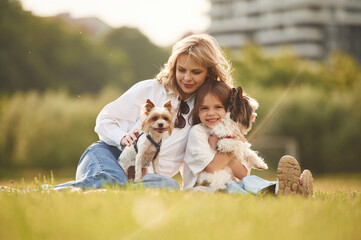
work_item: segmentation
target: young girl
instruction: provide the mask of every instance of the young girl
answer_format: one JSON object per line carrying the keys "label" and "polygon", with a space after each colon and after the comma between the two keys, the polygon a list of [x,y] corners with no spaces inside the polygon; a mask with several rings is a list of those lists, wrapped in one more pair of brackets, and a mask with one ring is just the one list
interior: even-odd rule
{"label": "young girl", "polygon": [[[229,181],[227,185],[228,191],[232,193],[246,193],[250,192],[256,194],[260,192],[269,191],[276,194],[276,189],[277,181],[268,181],[254,175],[248,176],[251,169],[248,169],[237,160],[233,159],[230,154],[220,153],[216,152],[217,137],[210,135],[210,131],[226,114],[231,88],[224,82],[215,81],[211,82],[207,82],[198,89],[194,108],[191,114],[191,119],[193,126],[189,133],[184,162],[183,189],[190,189],[195,187],[197,178],[201,171],[205,171],[211,173],[222,170],[227,166],[229,166],[235,177],[241,180],[240,182]],[[290,175],[295,175],[296,183],[295,180],[280,183],[280,189],[282,192],[289,191],[288,187],[292,187],[293,184],[297,184],[291,189],[293,193],[299,192],[298,181],[300,168],[297,161],[290,156],[284,156],[280,161],[279,169],[283,180],[288,181]],[[306,173],[308,189],[312,184],[309,174]],[[284,168],[294,167],[295,171],[289,171],[285,174]],[[217,189],[205,188],[200,187],[209,191],[214,191]],[[240,139],[240,141],[245,141],[245,139]]]}
{"label": "young girl", "polygon": [[[173,47],[171,56],[155,79],[147,80],[137,83],[116,100],[105,106],[96,119],[95,130],[101,140],[93,144],[85,151],[80,160],[77,168],[75,181],[70,182],[56,186],[57,190],[65,187],[100,188],[105,184],[111,183],[121,185],[127,184],[128,180],[126,173],[117,162],[124,146],[130,146],[136,141],[141,120],[139,116],[141,106],[149,99],[158,106],[162,106],[165,101],[170,99],[174,110],[178,115],[174,118],[176,127],[171,135],[163,141],[159,156],[160,174],[149,174],[143,177],[143,183],[145,187],[158,187],[179,188],[178,184],[172,177],[181,169],[190,126],[187,121],[189,113],[193,108],[194,94],[203,83],[216,81],[227,82],[231,85],[230,65],[223,55],[220,47],[214,38],[206,34],[196,34],[179,41]],[[148,172],[153,173],[150,167]]]}

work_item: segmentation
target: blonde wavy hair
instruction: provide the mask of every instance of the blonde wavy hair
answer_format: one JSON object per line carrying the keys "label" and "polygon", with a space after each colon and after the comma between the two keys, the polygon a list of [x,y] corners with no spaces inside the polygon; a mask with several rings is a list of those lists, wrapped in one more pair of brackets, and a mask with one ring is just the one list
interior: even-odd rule
{"label": "blonde wavy hair", "polygon": [[176,80],[176,64],[178,56],[184,53],[194,58],[196,62],[202,66],[207,68],[207,74],[206,81],[221,81],[225,82],[231,86],[233,86],[233,80],[231,76],[232,69],[230,62],[226,59],[222,50],[216,40],[208,34],[202,33],[204,34],[197,34],[191,35],[177,42],[172,49],[172,53],[167,62],[156,77],[157,81],[163,84],[167,91],[172,90],[178,93],[181,91]]}

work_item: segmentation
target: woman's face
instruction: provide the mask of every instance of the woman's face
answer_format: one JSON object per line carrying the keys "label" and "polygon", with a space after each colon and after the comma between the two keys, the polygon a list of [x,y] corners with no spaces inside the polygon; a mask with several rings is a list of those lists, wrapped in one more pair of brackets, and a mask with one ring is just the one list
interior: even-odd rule
{"label": "woman's face", "polygon": [[193,57],[186,54],[180,54],[177,59],[176,68],[176,77],[177,83],[183,92],[181,95],[184,100],[186,99],[200,87],[204,83],[207,73],[207,68],[197,63]]}
{"label": "woman's face", "polygon": [[209,128],[213,128],[216,124],[220,122],[222,118],[226,115],[226,110],[223,105],[221,101],[215,96],[210,93],[207,93],[202,102],[198,111],[198,116],[201,122]]}

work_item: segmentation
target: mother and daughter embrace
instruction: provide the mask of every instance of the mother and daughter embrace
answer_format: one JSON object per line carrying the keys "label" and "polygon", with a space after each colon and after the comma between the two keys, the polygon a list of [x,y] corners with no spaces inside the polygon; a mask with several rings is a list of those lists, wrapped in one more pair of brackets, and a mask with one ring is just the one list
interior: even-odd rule
{"label": "mother and daughter embrace", "polygon": [[[55,186],[56,190],[74,187],[84,189],[101,188],[106,184],[124,185],[128,183],[128,169],[123,169],[118,160],[125,148],[133,145],[140,136],[141,123],[145,119],[139,116],[144,109],[144,104],[149,100],[156,106],[162,107],[167,101],[171,111],[175,113],[175,117],[171,120],[174,125],[170,135],[162,140],[160,150],[157,154],[158,164],[156,174],[151,167],[141,179],[144,187],[180,189],[179,184],[172,177],[180,172],[183,179],[183,189],[187,190],[194,189],[208,191],[217,190],[206,181],[199,181],[200,176],[212,175],[226,169],[230,177],[225,183],[223,190],[232,193],[256,193],[269,192],[275,194],[300,194],[306,196],[312,196],[312,174],[306,169],[302,174],[298,162],[291,156],[282,157],[278,166],[277,181],[269,181],[250,174],[252,164],[236,160],[237,156],[224,151],[220,151],[218,145],[220,140],[213,128],[227,116],[233,116],[228,112],[230,103],[243,98],[250,100],[240,88],[233,88],[231,73],[232,68],[215,39],[207,34],[196,34],[183,39],[176,43],[172,49],[172,53],[167,62],[155,78],[139,82],[114,101],[105,106],[98,115],[95,128],[100,140],[89,146],[81,157],[77,168],[75,180]],[[248,144],[244,137],[250,129],[256,118],[255,110],[257,106],[245,107],[241,104],[241,113],[250,117],[239,121],[245,129],[241,130],[241,134],[232,137],[232,141],[237,141],[241,144]]]}

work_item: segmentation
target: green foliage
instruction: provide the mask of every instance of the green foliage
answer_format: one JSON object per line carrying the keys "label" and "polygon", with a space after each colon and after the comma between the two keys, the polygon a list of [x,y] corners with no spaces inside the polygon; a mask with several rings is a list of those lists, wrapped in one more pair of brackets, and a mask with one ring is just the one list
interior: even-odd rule
{"label": "green foliage", "polygon": [[11,93],[20,90],[40,90],[66,88],[71,92],[76,93],[89,91],[96,92],[109,82],[112,71],[109,67],[106,57],[91,43],[84,37],[69,30],[54,20],[50,19],[44,19],[32,16],[29,12],[24,12],[17,1],[12,1],[2,0],[0,11],[0,67],[0,78],[2,81],[0,93]]}
{"label": "green foliage", "polygon": [[[256,98],[260,104],[258,124],[253,127],[258,131],[256,139],[263,136],[278,136],[294,138],[299,146],[299,159],[302,163],[302,167],[309,168],[314,172],[323,172],[361,171],[360,155],[361,131],[359,126],[361,122],[361,70],[353,58],[341,53],[334,53],[327,63],[304,61],[287,52],[277,57],[266,57],[257,46],[250,45],[241,57],[235,57],[234,64],[237,71],[236,82],[242,85],[250,95]],[[260,150],[267,160],[272,162],[271,166],[275,167],[282,154],[280,151],[276,158],[270,150],[264,149],[260,146]],[[266,119],[266,115],[271,117]]]}
{"label": "green foliage", "polygon": [[359,126],[361,122],[361,112],[359,108],[361,103],[359,95],[360,87],[352,93],[334,92],[317,92],[313,89],[308,87],[294,89],[291,93],[279,114],[275,119],[273,128],[269,134],[275,134],[294,137],[298,141],[300,148],[300,159],[304,168],[312,169],[315,172],[320,172],[361,171],[361,164],[358,160],[361,155],[361,150],[359,147],[361,140],[361,130]]}
{"label": "green foliage", "polygon": [[35,17],[31,13],[23,11],[18,1],[1,0],[0,17],[0,77],[1,81],[0,94],[9,94],[19,91],[26,91],[37,90],[44,91],[48,89],[66,89],[73,94],[88,92],[96,93],[106,86],[111,85],[126,89],[138,81],[154,77],[167,58],[167,52],[151,43],[145,36],[135,29],[122,28],[111,31],[104,41],[98,42],[92,41],[89,36],[53,18],[45,18]]}
{"label": "green foliage", "polygon": [[266,87],[275,86],[287,86],[291,82],[295,72],[298,72],[302,66],[300,63],[303,63],[295,55],[290,52],[287,52],[278,58],[265,57],[261,50],[261,48],[256,45],[250,44],[244,50],[240,56],[233,56],[233,64],[236,70],[236,74],[235,78],[237,83],[243,86],[258,84]]}
{"label": "green foliage", "polygon": [[96,97],[88,95],[71,96],[63,91],[56,92],[46,91],[43,95],[36,92],[22,93],[15,94],[10,98],[3,98],[1,102],[0,115],[0,159],[0,166],[5,167],[30,167],[51,168],[75,166],[82,153],[88,145],[97,140],[97,137],[93,130],[95,125],[95,120],[98,113],[105,104],[114,99],[120,95],[112,90],[106,90]]}
{"label": "green foliage", "polygon": [[107,47],[108,51],[111,52],[112,56],[119,56],[124,54],[127,60],[126,64],[129,67],[132,74],[129,78],[123,81],[123,85],[128,88],[136,82],[140,80],[148,79],[154,77],[159,71],[163,64],[167,61],[168,53],[163,49],[156,46],[136,28],[121,27],[112,31],[103,39],[103,45]]}
{"label": "green foliage", "polygon": [[277,56],[267,57],[259,46],[250,43],[242,52],[242,55],[237,55],[233,56],[233,64],[236,70],[234,78],[238,84],[246,87],[252,85],[261,85],[265,87],[287,87],[296,79],[299,85],[310,85],[319,89],[334,90],[345,90],[353,88],[355,84],[361,81],[361,70],[355,59],[345,54],[338,52],[331,54],[330,59],[326,62],[313,62],[296,57],[291,51],[286,49]]}

